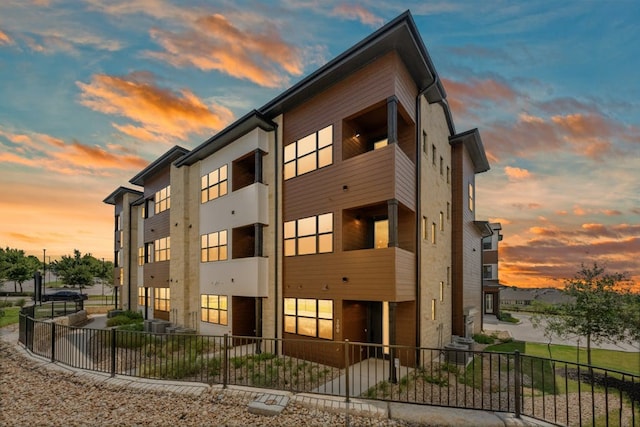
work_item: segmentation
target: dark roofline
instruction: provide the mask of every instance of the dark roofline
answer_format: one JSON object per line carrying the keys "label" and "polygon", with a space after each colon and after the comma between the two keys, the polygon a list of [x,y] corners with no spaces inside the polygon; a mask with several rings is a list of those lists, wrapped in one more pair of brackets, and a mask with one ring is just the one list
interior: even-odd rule
{"label": "dark roofline", "polygon": [[454,145],[455,144],[463,143],[470,155],[474,165],[474,171],[476,174],[488,171],[490,168],[479,132],[477,128],[449,137],[450,144]]}
{"label": "dark roofline", "polygon": [[126,193],[133,194],[139,196],[143,196],[143,193],[140,191],[121,186],[120,186],[102,201],[107,204],[114,205],[116,204],[116,198],[117,198]]}
{"label": "dark roofline", "polygon": [[[442,85],[410,12],[406,11],[358,43],[315,71],[275,98],[259,109],[269,117],[274,117],[306,100],[311,96],[326,89],[350,74],[383,55],[394,50],[398,52],[418,86],[418,92],[424,94],[430,103],[444,101],[447,93]],[[446,114],[450,116],[449,108],[445,101],[444,105]],[[450,120],[450,130],[454,133]]]}
{"label": "dark roofline", "polygon": [[493,231],[491,227],[490,226],[488,221],[481,221],[475,220],[477,221],[473,221],[477,229],[481,234],[483,238],[486,237],[493,235]]}
{"label": "dark roofline", "polygon": [[188,154],[179,159],[175,164],[178,167],[185,165],[191,165],[198,161],[207,157],[226,146],[255,129],[259,128],[269,132],[273,130],[278,126],[257,110],[253,110],[204,142],[194,149]]}
{"label": "dark roofline", "polygon": [[144,186],[144,181],[158,172],[162,168],[170,164],[177,159],[190,152],[189,150],[176,145],[169,150],[154,161],[132,178],[129,182],[136,185]]}

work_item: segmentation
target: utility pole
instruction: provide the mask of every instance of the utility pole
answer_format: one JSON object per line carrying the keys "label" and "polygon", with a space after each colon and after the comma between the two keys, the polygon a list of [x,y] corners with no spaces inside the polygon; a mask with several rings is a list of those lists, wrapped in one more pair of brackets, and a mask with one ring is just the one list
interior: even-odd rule
{"label": "utility pole", "polygon": [[46,249],[43,249],[43,286],[42,293],[44,294],[46,290]]}

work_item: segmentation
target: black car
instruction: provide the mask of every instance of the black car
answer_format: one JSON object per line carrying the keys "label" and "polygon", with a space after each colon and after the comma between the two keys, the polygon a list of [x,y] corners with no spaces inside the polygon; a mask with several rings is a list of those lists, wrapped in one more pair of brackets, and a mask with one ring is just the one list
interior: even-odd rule
{"label": "black car", "polygon": [[88,299],[88,295],[73,291],[62,290],[49,294],[45,294],[41,297],[43,302],[50,301],[79,301]]}

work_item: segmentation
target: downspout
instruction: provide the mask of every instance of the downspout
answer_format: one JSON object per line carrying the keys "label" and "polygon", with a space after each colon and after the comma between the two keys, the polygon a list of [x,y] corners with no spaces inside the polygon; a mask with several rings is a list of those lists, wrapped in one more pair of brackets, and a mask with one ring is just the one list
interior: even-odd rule
{"label": "downspout", "polygon": [[[128,305],[127,310],[131,310],[131,277],[132,273],[131,262],[131,254],[132,232],[132,203],[128,203],[129,228],[128,239],[128,252],[127,256],[128,262],[127,277],[128,275],[127,285],[128,289],[127,293],[128,297]],[[124,259],[124,253],[123,255],[123,261]]]}
{"label": "downspout", "polygon": [[[278,233],[279,227],[279,189],[278,185],[280,176],[278,172],[278,153],[279,149],[278,144],[278,127],[276,123],[274,130],[274,201],[275,199],[274,208],[274,233],[275,237],[274,242],[274,297],[274,336],[277,342],[278,336],[278,326],[279,322],[278,307],[279,298],[278,287],[279,261],[278,257],[279,237]],[[278,347],[276,344],[275,349],[277,355],[278,353]]]}
{"label": "downspout", "polygon": [[416,346],[416,361],[419,361],[421,342],[421,253],[421,235],[420,230],[422,213],[421,200],[421,189],[422,141],[421,98],[430,89],[437,84],[438,79],[436,74],[432,83],[418,93],[416,97],[416,141],[417,145],[416,166],[416,198],[417,214],[415,219],[416,229],[415,237],[416,237],[416,334],[415,338]]}

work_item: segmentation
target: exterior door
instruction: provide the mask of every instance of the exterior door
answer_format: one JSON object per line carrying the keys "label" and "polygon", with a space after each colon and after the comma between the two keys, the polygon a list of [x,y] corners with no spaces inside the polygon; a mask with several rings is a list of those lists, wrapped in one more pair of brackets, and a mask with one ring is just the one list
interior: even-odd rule
{"label": "exterior door", "polygon": [[486,294],[485,295],[485,313],[490,314],[494,314],[493,299],[493,294],[488,293]]}

